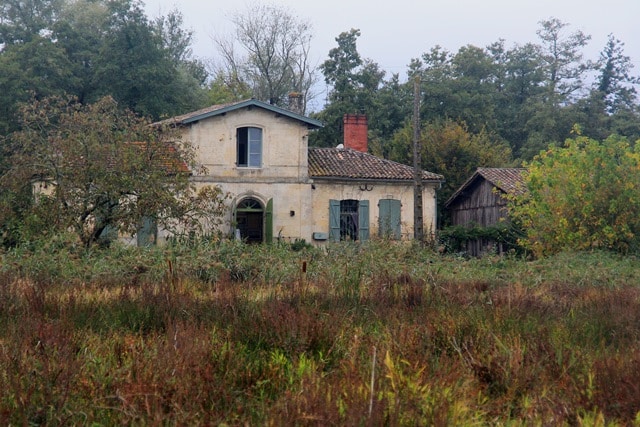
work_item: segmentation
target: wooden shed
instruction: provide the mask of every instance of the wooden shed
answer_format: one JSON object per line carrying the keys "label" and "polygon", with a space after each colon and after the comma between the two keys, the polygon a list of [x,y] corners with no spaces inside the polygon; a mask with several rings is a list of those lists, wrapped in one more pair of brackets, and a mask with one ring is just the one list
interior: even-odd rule
{"label": "wooden shed", "polygon": [[[474,174],[453,194],[445,204],[445,208],[449,211],[453,226],[476,227],[488,227],[496,225],[507,219],[506,205],[507,201],[504,195],[509,194],[518,194],[525,190],[523,179],[524,168],[478,168]],[[477,239],[467,241],[467,252],[474,256],[480,255],[493,246],[500,252],[504,249],[494,242],[487,239]]]}

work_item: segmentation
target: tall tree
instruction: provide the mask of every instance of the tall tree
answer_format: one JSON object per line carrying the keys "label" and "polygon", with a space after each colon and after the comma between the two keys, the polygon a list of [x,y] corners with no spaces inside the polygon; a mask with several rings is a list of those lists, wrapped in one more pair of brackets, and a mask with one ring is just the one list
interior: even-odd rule
{"label": "tall tree", "polygon": [[[208,76],[205,65],[201,59],[194,58],[192,49],[193,39],[193,31],[184,28],[184,20],[182,14],[177,10],[173,10],[166,15],[158,17],[154,23],[157,31],[161,36],[163,47],[168,53],[171,61],[178,70],[179,74],[179,82],[186,86],[200,88],[206,85]],[[202,93],[192,95],[202,97]],[[193,79],[193,83],[188,81]]]}
{"label": "tall tree", "polygon": [[495,59],[498,68],[500,77],[496,86],[498,94],[496,101],[496,116],[498,120],[498,132],[511,146],[514,156],[520,157],[529,137],[529,131],[525,125],[534,114],[537,105],[541,102],[543,93],[542,83],[544,78],[539,46],[531,43],[526,44],[521,46],[517,45],[510,49],[505,49],[502,43],[493,45],[489,48]]}
{"label": "tall tree", "polygon": [[57,45],[64,50],[71,65],[72,79],[67,92],[74,95],[81,103],[87,103],[95,101],[97,97],[96,93],[99,83],[94,76],[98,62],[96,57],[109,35],[106,24],[110,16],[110,11],[105,2],[84,0],[79,0],[67,3],[60,13],[59,18],[54,27],[55,36]]}
{"label": "tall tree", "polygon": [[539,95],[528,100],[526,108],[527,118],[523,124],[526,140],[516,150],[519,157],[528,160],[551,144],[558,145],[570,136],[574,124],[581,120],[574,103],[586,94],[584,82],[587,72],[593,69],[593,63],[583,60],[582,49],[586,46],[591,37],[578,30],[566,35],[566,28],[570,25],[555,18],[550,18],[539,22],[540,27],[537,33],[539,39],[540,67],[543,77],[540,86],[543,90]]}
{"label": "tall tree", "polygon": [[593,65],[584,61],[581,49],[586,46],[591,37],[580,31],[576,31],[565,36],[563,31],[569,24],[563,22],[556,18],[551,18],[539,22],[541,28],[536,32],[541,42],[542,58],[545,63],[545,83],[548,90],[549,101],[559,104],[571,101],[577,92],[583,88],[583,79],[585,74]]}
{"label": "tall tree", "polygon": [[37,36],[25,43],[16,44],[6,47],[0,54],[0,134],[6,134],[17,129],[18,123],[16,115],[19,103],[29,101],[31,96],[41,97],[55,95],[60,95],[72,89],[74,78],[68,58],[61,47],[47,38]]}
{"label": "tall tree", "polygon": [[575,106],[582,116],[579,122],[585,135],[598,139],[604,139],[612,134],[616,134],[628,137],[631,142],[640,138],[640,110],[635,86],[640,83],[640,79],[632,74],[633,65],[629,57],[624,54],[624,43],[617,39],[613,35],[609,35],[608,40],[597,62],[597,74],[589,96],[579,101]]}
{"label": "tall tree", "polygon": [[408,74],[411,80],[417,72],[420,74],[420,80],[422,85],[423,99],[421,103],[421,118],[426,122],[445,117],[451,117],[447,109],[454,105],[454,94],[450,84],[453,79],[451,66],[452,54],[447,50],[438,45],[436,45],[427,52],[423,53],[420,58],[416,58],[411,61]]}
{"label": "tall tree", "polygon": [[357,49],[357,40],[361,33],[359,29],[351,29],[350,31],[341,33],[336,39],[338,46],[333,48],[329,51],[329,57],[320,67],[325,79],[325,82],[333,88],[328,98],[332,101],[348,101],[359,85],[359,77],[358,72],[364,61],[361,57]]}
{"label": "tall tree", "polygon": [[309,143],[319,146],[334,146],[342,142],[343,116],[348,113],[363,113],[370,117],[374,115],[376,107],[376,97],[384,81],[385,72],[381,70],[378,64],[368,59],[362,59],[357,49],[357,39],[361,34],[359,29],[351,29],[350,31],[341,33],[336,39],[338,46],[330,50],[329,57],[320,67],[324,75],[325,81],[331,88],[328,95],[328,103],[316,117],[325,123],[325,127],[312,135]]}
{"label": "tall tree", "polygon": [[[289,93],[301,93],[303,101],[302,110],[306,110],[306,104],[312,95],[311,90],[316,80],[314,67],[310,60],[309,49],[312,36],[311,23],[293,15],[282,7],[276,6],[255,4],[242,13],[238,12],[233,16],[232,21],[235,26],[234,38],[220,38],[216,40],[217,47],[222,56],[224,74],[232,76],[249,85],[252,89],[254,97],[285,108],[289,101]],[[238,47],[243,52],[238,54]]]}
{"label": "tall tree", "polygon": [[0,5],[0,45],[9,45],[29,42],[38,36],[42,36],[46,33],[50,33],[62,5],[65,0],[4,0]]}
{"label": "tall tree", "polygon": [[371,152],[380,157],[388,159],[391,155],[392,146],[391,142],[395,133],[402,127],[411,115],[413,96],[411,85],[401,83],[398,75],[394,74],[388,81],[383,82],[381,87],[376,93],[372,103],[372,108],[368,110],[370,115],[369,147]]}
{"label": "tall tree", "polygon": [[81,102],[90,103],[111,94],[119,103],[154,118],[176,114],[200,107],[206,102],[206,73],[203,65],[191,57],[190,45],[190,32],[182,29],[182,18],[176,11],[153,22],[144,15],[140,0],[33,0],[25,1],[9,0],[0,6],[0,33],[5,41],[4,48],[0,50],[0,132],[6,133],[16,129],[17,104],[28,100],[32,92],[37,97],[66,93],[73,95]]}
{"label": "tall tree", "polygon": [[633,67],[630,57],[624,54],[624,43],[614,37],[613,34],[609,34],[606,45],[600,55],[597,67],[599,74],[597,79],[595,88],[596,94],[602,98],[606,107],[606,113],[610,114],[614,114],[620,110],[637,108],[637,94],[634,85],[640,83],[640,79],[636,76],[631,76],[631,71]]}
{"label": "tall tree", "polygon": [[164,48],[162,36],[144,14],[140,4],[127,1],[109,3],[110,15],[107,25],[109,36],[102,45],[95,60],[94,82],[96,86],[96,96],[111,95],[121,104],[140,114],[158,118],[164,114],[178,114],[194,102],[184,98],[183,88],[175,83],[181,83],[179,72],[171,58],[171,51]]}
{"label": "tall tree", "polygon": [[497,128],[497,121],[495,115],[496,100],[498,93],[495,86],[498,75],[498,69],[491,56],[487,50],[472,45],[468,45],[460,48],[451,60],[453,82],[452,87],[458,101],[456,111],[452,111],[452,117],[462,122],[466,123],[472,133],[479,133],[483,128],[487,128],[494,132]]}

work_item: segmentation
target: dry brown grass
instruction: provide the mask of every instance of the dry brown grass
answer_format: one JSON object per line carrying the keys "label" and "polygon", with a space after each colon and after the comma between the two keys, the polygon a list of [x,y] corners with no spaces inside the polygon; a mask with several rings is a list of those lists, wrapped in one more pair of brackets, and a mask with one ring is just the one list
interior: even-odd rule
{"label": "dry brown grass", "polygon": [[[601,420],[623,424],[633,423],[640,405],[640,287],[626,259],[596,257],[603,264],[595,270],[586,255],[573,255],[573,267],[596,271],[596,280],[589,282],[579,272],[567,270],[565,280],[559,280],[558,268],[568,260],[529,262],[505,259],[459,260],[383,245],[366,248],[345,247],[327,252],[296,253],[281,249],[247,248],[243,259],[226,260],[220,249],[211,249],[212,269],[205,275],[190,263],[200,263],[205,254],[179,253],[169,271],[165,254],[125,254],[119,265],[145,265],[127,280],[90,272],[90,263],[85,264],[83,279],[69,280],[59,271],[60,282],[39,279],[43,274],[25,274],[25,269],[6,269],[0,276],[0,421],[4,424],[84,425],[96,424],[229,425],[350,425],[589,424]],[[621,276],[602,283],[609,271]],[[241,248],[223,248],[236,257]],[[299,267],[307,261],[307,272]]]}

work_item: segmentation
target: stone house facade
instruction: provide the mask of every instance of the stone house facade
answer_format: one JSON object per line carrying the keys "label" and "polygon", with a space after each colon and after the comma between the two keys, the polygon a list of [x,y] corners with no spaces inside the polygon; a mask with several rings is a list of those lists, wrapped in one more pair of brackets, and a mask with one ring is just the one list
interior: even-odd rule
{"label": "stone house facade", "polygon": [[[293,240],[300,239],[316,244],[339,240],[366,240],[374,236],[407,238],[413,235],[413,168],[367,154],[367,118],[360,115],[345,115],[345,143],[335,148],[308,148],[308,133],[322,126],[320,121],[253,99],[234,103],[214,106],[169,119],[169,123],[178,128],[182,142],[192,144],[196,151],[196,163],[206,169],[205,173],[193,171],[192,178],[198,187],[216,185],[231,195],[223,232],[250,242],[270,242],[277,239]],[[423,171],[423,215],[425,232],[434,231],[436,222],[436,192],[443,180],[443,176]]]}

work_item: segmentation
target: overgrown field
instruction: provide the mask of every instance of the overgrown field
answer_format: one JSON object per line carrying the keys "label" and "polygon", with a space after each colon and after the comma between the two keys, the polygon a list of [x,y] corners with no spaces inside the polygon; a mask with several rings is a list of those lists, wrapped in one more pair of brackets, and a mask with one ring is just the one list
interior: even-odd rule
{"label": "overgrown field", "polygon": [[567,254],[537,261],[492,257],[471,260],[443,255],[408,244],[373,242],[362,246],[349,244],[294,251],[289,245],[247,246],[233,242],[147,249],[121,248],[87,251],[63,241],[0,253],[0,423],[18,425],[222,425],[575,425],[634,424],[640,407],[640,271],[637,258],[615,256],[604,252]]}

